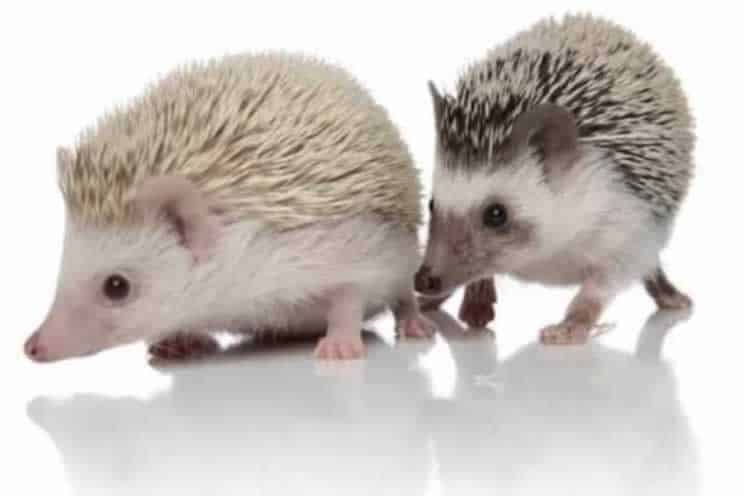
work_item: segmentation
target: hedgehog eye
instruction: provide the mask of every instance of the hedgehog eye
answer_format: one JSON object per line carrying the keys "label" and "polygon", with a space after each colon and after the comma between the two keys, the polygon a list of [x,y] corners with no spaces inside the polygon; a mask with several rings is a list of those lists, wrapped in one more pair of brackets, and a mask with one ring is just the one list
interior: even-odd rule
{"label": "hedgehog eye", "polygon": [[504,227],[508,219],[506,208],[502,204],[494,203],[485,208],[483,215],[483,222],[485,226],[496,229]]}
{"label": "hedgehog eye", "polygon": [[103,285],[103,292],[106,297],[113,302],[120,302],[128,297],[130,293],[130,283],[126,278],[118,274],[114,274],[106,278]]}

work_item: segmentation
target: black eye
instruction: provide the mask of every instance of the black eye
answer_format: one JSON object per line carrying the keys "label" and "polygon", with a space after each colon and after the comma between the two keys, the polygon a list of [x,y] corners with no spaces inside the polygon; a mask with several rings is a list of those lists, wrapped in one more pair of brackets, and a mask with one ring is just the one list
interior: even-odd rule
{"label": "black eye", "polygon": [[130,289],[130,284],[128,280],[122,276],[117,274],[115,274],[108,277],[105,281],[103,287],[103,292],[107,298],[113,301],[120,301],[124,299],[129,295]]}
{"label": "black eye", "polygon": [[507,223],[507,213],[505,207],[500,204],[491,204],[485,210],[483,216],[483,221],[486,226],[492,228],[501,228]]}
{"label": "black eye", "polygon": [[430,214],[431,213],[433,213],[434,209],[434,202],[433,197],[429,202],[428,206]]}

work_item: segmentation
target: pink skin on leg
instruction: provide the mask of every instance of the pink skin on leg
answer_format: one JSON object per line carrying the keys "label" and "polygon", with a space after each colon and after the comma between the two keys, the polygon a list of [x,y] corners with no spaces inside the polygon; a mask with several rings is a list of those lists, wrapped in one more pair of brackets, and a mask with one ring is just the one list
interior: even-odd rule
{"label": "pink skin on leg", "polygon": [[466,286],[465,292],[459,313],[459,319],[467,324],[471,328],[483,328],[489,324],[495,317],[494,306],[497,300],[495,287],[492,277],[474,282]]}
{"label": "pink skin on leg", "polygon": [[327,317],[328,327],[326,336],[320,339],[315,350],[315,356],[320,359],[327,360],[345,360],[362,358],[365,353],[365,347],[361,337],[361,331],[363,323],[363,304],[361,295],[356,287],[349,285],[331,291],[328,296],[328,303],[329,307]]}
{"label": "pink skin on leg", "polygon": [[396,321],[396,329],[398,336],[405,338],[429,338],[433,336],[436,331],[436,325],[421,314],[417,301],[412,290],[398,301],[393,313]]}
{"label": "pink skin on leg", "polygon": [[561,323],[545,327],[540,333],[540,340],[543,344],[552,345],[574,345],[585,344],[591,336],[592,331],[597,323],[605,305],[609,299],[609,295],[605,287],[601,285],[597,279],[590,279],[585,282],[580,291],[573,300],[570,305],[565,318]]}
{"label": "pink skin on leg", "polygon": [[177,361],[200,358],[213,354],[219,350],[219,346],[217,342],[213,337],[206,334],[186,332],[179,332],[163,339],[150,346],[148,350],[153,357],[160,360]]}

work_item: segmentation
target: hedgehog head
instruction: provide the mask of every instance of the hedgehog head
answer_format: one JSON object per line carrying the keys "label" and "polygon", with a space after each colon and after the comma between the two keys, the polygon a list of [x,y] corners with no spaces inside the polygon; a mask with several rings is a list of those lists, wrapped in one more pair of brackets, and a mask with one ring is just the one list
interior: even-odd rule
{"label": "hedgehog head", "polygon": [[[561,106],[546,103],[533,106],[516,116],[511,123],[495,122],[491,117],[505,114],[497,109],[482,111],[473,118],[467,109],[487,108],[485,103],[463,103],[463,99],[443,96],[431,85],[437,129],[437,146],[428,243],[424,263],[417,279],[417,291],[432,295],[447,292],[462,284],[498,273],[511,273],[547,258],[576,233],[572,223],[581,212],[571,203],[577,188],[592,176],[588,163],[592,158],[592,152],[579,144],[576,124],[571,113]],[[566,215],[566,222],[556,222],[555,216]]]}
{"label": "hedgehog head", "polygon": [[[193,293],[204,290],[205,284],[199,284],[200,279],[205,280],[214,269],[209,262],[222,228],[219,218],[212,212],[204,198],[189,180],[175,175],[147,178],[121,202],[129,213],[115,222],[102,222],[100,217],[86,215],[69,204],[71,197],[67,195],[67,220],[63,255],[56,296],[47,318],[26,343],[26,351],[30,358],[39,361],[51,361],[88,354],[141,339],[150,339],[179,328],[181,319],[199,311],[197,302],[211,300]],[[62,150],[57,155],[61,175],[72,174],[69,168],[74,166],[73,153]]]}

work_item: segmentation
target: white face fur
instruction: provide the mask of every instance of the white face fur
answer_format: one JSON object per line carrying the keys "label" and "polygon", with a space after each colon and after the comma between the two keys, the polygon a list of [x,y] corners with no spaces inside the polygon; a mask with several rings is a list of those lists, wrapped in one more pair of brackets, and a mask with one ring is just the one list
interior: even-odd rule
{"label": "white face fur", "polygon": [[540,219],[545,217],[543,210],[550,210],[554,197],[542,182],[538,168],[527,166],[488,171],[486,165],[473,167],[453,167],[438,161],[435,171],[430,209],[429,236],[424,264],[430,271],[430,275],[440,281],[432,292],[448,292],[460,285],[499,272],[507,272],[528,262],[543,245],[541,239]]}
{"label": "white face fur", "polygon": [[94,228],[67,221],[65,242],[56,296],[49,314],[40,331],[46,352],[45,361],[90,353],[157,334],[178,325],[178,316],[187,294],[193,292],[191,269],[193,258],[178,242],[177,238],[163,226],[153,226],[146,228]]}
{"label": "white face fur", "polygon": [[622,188],[619,178],[612,172],[615,168],[598,152],[587,146],[582,146],[577,160],[567,169],[548,176],[538,154],[523,151],[510,162],[493,166],[454,166],[438,161],[434,177],[430,231],[424,263],[431,277],[438,278],[438,284],[428,294],[448,293],[458,286],[475,280],[505,273],[526,279],[555,284],[577,284],[591,268],[614,272],[618,278],[623,278],[622,272],[635,272],[653,264],[657,253],[665,238],[665,230],[649,233],[654,224],[648,208]]}

